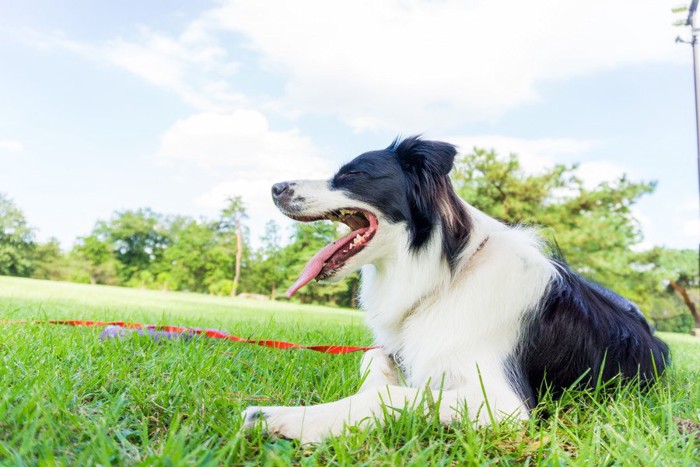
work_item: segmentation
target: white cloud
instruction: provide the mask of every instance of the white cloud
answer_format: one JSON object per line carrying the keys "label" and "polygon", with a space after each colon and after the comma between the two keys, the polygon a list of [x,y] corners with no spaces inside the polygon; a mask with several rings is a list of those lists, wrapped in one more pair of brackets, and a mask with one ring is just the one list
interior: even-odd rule
{"label": "white cloud", "polygon": [[491,119],[538,98],[538,85],[546,81],[564,79],[635,63],[686,59],[687,53],[673,43],[675,35],[669,5],[655,0],[633,0],[570,2],[552,0],[525,2],[515,0],[466,2],[459,0],[433,2],[375,1],[366,0],[342,3],[313,0],[291,2],[231,0],[200,17],[211,29],[220,28],[242,34],[265,67],[281,70],[289,75],[283,100],[306,111],[338,115],[357,129],[391,128],[404,131],[444,129],[469,121]]}
{"label": "white cloud", "polygon": [[682,232],[684,236],[697,240],[700,240],[700,219],[690,219],[684,221],[683,224]]}
{"label": "white cloud", "polygon": [[696,198],[694,210],[686,210],[682,204],[665,210],[666,211],[656,212],[655,216],[647,216],[642,223],[642,229],[645,234],[645,244],[654,245],[663,245],[672,248],[697,248],[698,242],[700,242],[700,219],[698,219],[697,202]]}
{"label": "white cloud", "polygon": [[118,67],[136,75],[154,85],[175,93],[185,102],[200,110],[224,111],[243,105],[248,101],[243,94],[233,91],[227,81],[237,70],[238,64],[229,57],[228,51],[211,37],[200,22],[195,19],[179,35],[171,36],[142,26],[134,39],[116,38],[99,44],[82,42],[70,39],[61,33],[46,33],[30,30],[17,31],[16,38],[44,50],[55,48],[68,51],[94,62]]}
{"label": "white cloud", "polygon": [[693,196],[686,199],[679,203],[677,210],[678,212],[686,214],[690,213],[693,214],[697,214],[700,210],[700,201],[698,196]]}
{"label": "white cloud", "polygon": [[117,66],[122,67],[147,81],[175,92],[186,102],[199,109],[220,110],[243,104],[247,100],[243,95],[232,91],[224,79],[236,71],[238,65],[227,58],[227,51],[213,40],[196,20],[180,36],[175,38],[146,29],[142,29],[140,39],[135,41],[120,39],[114,40],[101,47],[102,57]]}
{"label": "white cloud", "polygon": [[632,179],[637,179],[633,171],[616,163],[608,161],[590,161],[581,163],[577,170],[577,175],[581,178],[584,183],[584,187],[590,189],[604,182],[616,180],[625,174]]}
{"label": "white cloud", "polygon": [[5,151],[13,153],[18,153],[24,151],[24,146],[21,142],[14,140],[0,140],[0,151]]}
{"label": "white cloud", "polygon": [[163,135],[157,157],[162,161],[182,163],[188,167],[216,171],[219,182],[195,200],[195,204],[210,213],[214,213],[223,207],[228,197],[240,195],[248,207],[249,223],[254,236],[262,234],[265,222],[270,219],[283,220],[271,202],[270,191],[272,184],[280,181],[307,178],[327,178],[332,174],[334,168],[329,161],[321,157],[319,149],[307,138],[301,135],[298,130],[278,131],[271,130],[265,116],[254,110],[238,110],[228,113],[203,112],[178,121]]}
{"label": "white cloud", "polygon": [[[37,46],[58,46],[123,68],[150,82],[174,92],[197,109],[222,111],[247,106],[279,110],[287,117],[312,112],[339,117],[357,131],[388,129],[409,133],[420,131],[448,131],[467,122],[491,120],[539,98],[539,86],[549,81],[566,79],[633,64],[661,61],[686,61],[689,54],[673,42],[679,31],[671,26],[673,18],[668,4],[654,0],[592,0],[585,2],[542,0],[537,2],[445,0],[441,1],[363,0],[342,3],[314,0],[287,2],[276,0],[245,1],[229,0],[197,17],[175,35],[142,28],[135,37],[115,39],[99,45],[82,44],[57,35],[32,37]],[[247,77],[270,73],[283,79],[282,88],[261,90],[268,97],[245,96],[230,87],[230,78],[240,66],[239,60],[250,60]]]}
{"label": "white cloud", "polygon": [[[569,163],[573,160],[579,160],[587,158],[587,152],[596,146],[598,142],[565,138],[526,139],[499,135],[477,135],[473,136],[457,136],[444,139],[458,145],[461,153],[468,153],[475,147],[489,150],[493,149],[500,157],[506,157],[511,154],[516,154],[523,170],[527,173],[541,173],[543,169],[550,168],[557,163]],[[619,179],[624,173],[634,179],[635,175],[633,170],[611,161],[588,160],[579,164],[575,174],[582,180],[585,187],[590,189],[604,182]]]}
{"label": "white cloud", "polygon": [[157,157],[162,160],[175,160],[192,162],[201,167],[211,168],[231,167],[240,176],[248,179],[276,173],[296,173],[316,174],[328,168],[326,161],[317,156],[318,150],[308,138],[301,135],[298,130],[280,131],[271,130],[264,115],[254,110],[237,110],[227,113],[202,112],[178,121],[163,135]]}
{"label": "white cloud", "polygon": [[689,240],[692,240],[696,242],[700,241],[700,219],[698,219],[698,213],[700,210],[700,201],[697,196],[693,196],[686,199],[678,204],[675,210],[675,222],[680,225],[680,233]]}
{"label": "white cloud", "polygon": [[564,162],[563,158],[569,158],[573,156],[579,156],[583,154],[594,146],[595,142],[565,138],[526,139],[501,135],[469,135],[467,136],[458,136],[446,137],[445,140],[457,145],[462,153],[467,153],[476,147],[489,150],[493,149],[499,156],[506,157],[513,153],[517,155],[524,171],[531,173],[538,173],[558,162]]}
{"label": "white cloud", "polygon": [[636,244],[631,246],[632,250],[637,252],[651,249],[655,244],[650,237],[650,232],[653,236],[655,232],[656,224],[652,218],[638,205],[631,206],[631,212],[632,216],[638,223],[640,230],[643,234],[642,241]]}

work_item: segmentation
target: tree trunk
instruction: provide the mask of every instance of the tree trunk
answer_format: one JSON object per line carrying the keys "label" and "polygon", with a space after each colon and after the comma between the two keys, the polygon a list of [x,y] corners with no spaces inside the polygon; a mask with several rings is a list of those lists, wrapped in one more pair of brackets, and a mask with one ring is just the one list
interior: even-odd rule
{"label": "tree trunk", "polygon": [[673,280],[671,278],[670,283],[673,288],[682,298],[689,310],[694,319],[695,325],[696,328],[700,328],[700,314],[699,314],[695,303],[693,303],[688,294],[685,288]]}
{"label": "tree trunk", "polygon": [[237,245],[235,263],[235,273],[232,290],[231,296],[235,297],[237,294],[237,290],[240,278],[241,263],[242,255],[242,235],[240,221],[236,222],[236,243]]}
{"label": "tree trunk", "polygon": [[352,283],[351,290],[351,307],[353,308],[357,308],[357,281],[353,281]]}
{"label": "tree trunk", "polygon": [[276,285],[274,282],[271,287],[270,299],[273,301],[275,300],[275,297]]}

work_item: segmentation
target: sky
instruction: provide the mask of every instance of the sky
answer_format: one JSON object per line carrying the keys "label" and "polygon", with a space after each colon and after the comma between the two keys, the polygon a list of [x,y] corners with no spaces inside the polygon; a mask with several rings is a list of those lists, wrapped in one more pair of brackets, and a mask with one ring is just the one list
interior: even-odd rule
{"label": "sky", "polygon": [[419,134],[457,144],[465,155],[475,146],[519,155],[526,170],[535,173],[556,163],[579,163],[579,174],[589,186],[627,174],[632,180],[657,181],[657,189],[633,208],[645,238],[638,249],[658,245],[697,249],[700,231],[691,49],[673,40],[688,31],[671,25],[683,16],[670,12],[678,4],[660,0],[519,1],[458,0],[341,2],[325,0],[270,1],[124,0],[119,2],[26,0],[22,2],[0,1],[0,192],[8,195],[25,214],[41,242],[55,236],[66,249],[116,211],[149,207],[159,213],[214,218],[229,196],[241,195],[247,206],[252,237],[260,236],[268,219],[289,225],[270,202],[270,185],[283,180],[329,177],[340,164],[363,152],[386,147],[396,136]]}

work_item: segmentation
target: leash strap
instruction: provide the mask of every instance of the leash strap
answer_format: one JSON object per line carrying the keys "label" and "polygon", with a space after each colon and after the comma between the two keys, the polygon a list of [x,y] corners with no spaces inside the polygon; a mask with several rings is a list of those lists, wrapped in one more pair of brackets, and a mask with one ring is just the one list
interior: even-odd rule
{"label": "leash strap", "polygon": [[119,321],[110,321],[112,322],[81,320],[15,320],[13,321],[0,321],[1,325],[16,324],[49,324],[82,327],[102,327],[113,326],[124,329],[138,329],[159,331],[178,334],[200,335],[214,339],[223,339],[240,343],[253,344],[265,347],[279,349],[305,349],[328,354],[346,354],[360,351],[364,352],[378,347],[372,347],[337,345],[315,345],[307,346],[283,341],[247,339],[232,335],[220,330],[193,328],[169,325],[144,325],[139,323]]}

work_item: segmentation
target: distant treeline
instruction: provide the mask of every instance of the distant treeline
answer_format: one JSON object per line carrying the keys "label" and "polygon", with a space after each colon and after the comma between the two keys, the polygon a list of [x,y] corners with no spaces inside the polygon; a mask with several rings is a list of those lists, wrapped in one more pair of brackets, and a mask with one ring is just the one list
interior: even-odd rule
{"label": "distant treeline", "polygon": [[[239,197],[232,197],[216,219],[197,219],[159,214],[147,208],[115,212],[110,219],[98,221],[90,234],[78,238],[70,251],[62,252],[56,240],[39,243],[20,209],[5,195],[0,194],[0,274],[55,280],[228,295],[245,292],[278,299],[294,281],[312,255],[339,235],[338,226],[325,222],[310,224],[295,223],[290,231],[283,232],[275,222],[269,222],[257,248],[252,248],[246,222],[246,208]],[[657,248],[638,253],[630,248],[642,241],[639,226],[630,209],[642,195],[654,192],[655,182],[633,182],[624,177],[587,189],[576,175],[574,166],[557,165],[536,175],[524,174],[516,155],[500,159],[493,151],[476,150],[459,160],[451,175],[457,194],[484,212],[505,222],[539,226],[543,237],[556,244],[573,268],[589,278],[604,284],[635,301],[660,329],[685,330],[693,326],[693,316],[670,284],[681,287],[697,303],[698,279],[698,257],[695,251]],[[295,299],[303,302],[354,306],[360,277],[355,273],[345,281],[331,285],[310,284],[299,291]]]}
{"label": "distant treeline", "polygon": [[[269,221],[259,248],[252,248],[245,222],[245,209],[238,198],[233,198],[219,218],[213,220],[163,215],[148,209],[118,211],[107,221],[98,221],[92,232],[83,237],[79,237],[70,251],[64,253],[55,239],[42,244],[33,241],[30,228],[21,220],[22,228],[10,230],[12,236],[22,238],[9,242],[7,234],[0,236],[0,274],[21,276],[52,280],[204,293],[217,295],[258,294],[273,299],[282,294],[294,281],[309,258],[338,235],[336,227],[327,223],[312,224],[295,224],[291,232],[292,240],[283,241],[279,224]],[[353,294],[358,282],[356,275],[353,280],[333,286],[311,284],[299,293],[299,300],[308,303],[325,303],[347,306],[354,305]],[[0,212],[6,212],[11,204],[6,198],[0,198]],[[236,280],[236,261],[240,262],[240,277]],[[231,206],[237,206],[232,215],[225,216]],[[10,256],[2,251],[10,249],[14,250]],[[22,214],[14,207],[15,216]]]}

